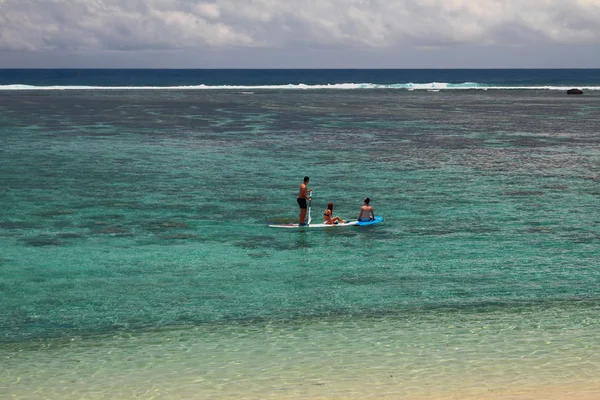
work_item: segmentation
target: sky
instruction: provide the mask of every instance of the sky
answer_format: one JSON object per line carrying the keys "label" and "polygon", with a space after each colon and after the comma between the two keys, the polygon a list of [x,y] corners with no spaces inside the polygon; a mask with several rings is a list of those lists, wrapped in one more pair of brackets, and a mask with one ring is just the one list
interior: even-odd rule
{"label": "sky", "polygon": [[0,68],[339,68],[600,68],[600,0],[206,0],[0,0]]}

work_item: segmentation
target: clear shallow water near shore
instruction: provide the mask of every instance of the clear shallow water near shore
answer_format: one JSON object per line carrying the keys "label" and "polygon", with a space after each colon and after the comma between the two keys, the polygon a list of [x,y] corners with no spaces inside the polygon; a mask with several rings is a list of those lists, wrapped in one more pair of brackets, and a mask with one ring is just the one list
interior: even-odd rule
{"label": "clear shallow water near shore", "polygon": [[[597,257],[600,241],[599,195],[600,141],[598,134],[600,94],[570,97],[558,92],[526,91],[463,92],[353,91],[262,91],[248,94],[234,91],[121,91],[18,92],[0,96],[0,172],[4,187],[0,195],[0,316],[1,392],[32,398],[35,390],[45,390],[52,398],[152,395],[152,390],[175,397],[267,395],[276,397],[360,396],[361,388],[388,395],[481,389],[482,381],[492,389],[560,382],[590,381],[599,374],[597,328],[600,285]],[[365,196],[371,196],[377,214],[386,217],[382,226],[326,232],[279,232],[266,225],[297,219],[296,189],[304,175],[310,175],[314,192],[313,215],[318,218],[329,200],[341,217],[354,218]]]}
{"label": "clear shallow water near shore", "polygon": [[120,334],[31,343],[27,346],[9,345],[5,352],[12,356],[3,360],[8,371],[2,376],[15,398],[139,398],[281,398],[285,399],[332,398],[484,399],[491,398],[582,398],[600,389],[598,378],[599,348],[596,334],[598,306],[555,304],[551,307],[524,307],[512,312],[487,310],[481,313],[456,311],[407,313],[400,317],[348,317],[239,324],[208,325],[182,330],[124,332]]}

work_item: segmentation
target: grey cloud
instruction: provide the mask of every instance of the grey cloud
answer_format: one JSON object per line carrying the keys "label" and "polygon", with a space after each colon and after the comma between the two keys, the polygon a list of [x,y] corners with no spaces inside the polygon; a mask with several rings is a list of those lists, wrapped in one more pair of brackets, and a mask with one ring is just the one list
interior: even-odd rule
{"label": "grey cloud", "polygon": [[88,51],[162,49],[209,49],[233,47],[264,48],[339,46],[362,48],[390,48],[407,45],[422,46],[475,45],[579,44],[594,44],[600,41],[600,3],[596,0],[404,0],[299,0],[293,1],[271,0],[224,0],[204,1],[182,0],[0,0],[0,50],[21,50],[32,51],[51,50]]}

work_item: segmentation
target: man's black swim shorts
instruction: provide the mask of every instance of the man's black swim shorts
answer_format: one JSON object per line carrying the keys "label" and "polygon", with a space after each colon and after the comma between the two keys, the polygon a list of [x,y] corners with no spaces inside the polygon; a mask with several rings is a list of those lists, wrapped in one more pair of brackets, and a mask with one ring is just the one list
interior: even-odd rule
{"label": "man's black swim shorts", "polygon": [[306,209],[307,207],[307,202],[305,198],[298,198],[297,201],[299,205],[300,209]]}

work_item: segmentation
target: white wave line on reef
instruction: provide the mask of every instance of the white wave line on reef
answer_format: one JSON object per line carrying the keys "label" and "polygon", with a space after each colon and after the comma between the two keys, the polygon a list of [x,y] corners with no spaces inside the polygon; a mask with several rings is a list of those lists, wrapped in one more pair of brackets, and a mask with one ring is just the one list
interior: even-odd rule
{"label": "white wave line on reef", "polygon": [[566,86],[487,86],[483,84],[469,82],[458,84],[433,82],[421,84],[417,83],[389,84],[353,83],[316,85],[300,84],[272,85],[205,85],[157,86],[43,86],[16,84],[0,85],[0,90],[6,91],[45,90],[52,90],[56,91],[63,90],[324,90],[348,90],[369,89],[424,90],[559,90],[563,91],[573,88],[584,90],[600,90],[600,86],[578,86],[574,85]]}

